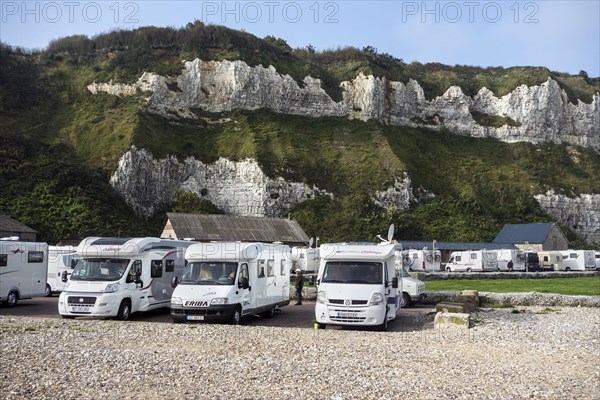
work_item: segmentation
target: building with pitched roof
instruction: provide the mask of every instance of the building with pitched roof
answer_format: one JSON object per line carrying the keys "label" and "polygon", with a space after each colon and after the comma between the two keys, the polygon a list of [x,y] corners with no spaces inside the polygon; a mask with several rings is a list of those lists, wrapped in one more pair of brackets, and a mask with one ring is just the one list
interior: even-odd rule
{"label": "building with pitched roof", "polygon": [[308,244],[309,238],[297,222],[289,219],[227,215],[207,215],[180,213],[167,213],[167,219],[160,236],[162,238],[185,239],[203,242],[218,241],[268,242],[280,242],[293,246],[299,246]]}
{"label": "building with pitched roof", "polygon": [[569,241],[560,229],[555,223],[534,223],[530,224],[506,224],[493,241],[493,243],[509,243],[514,245],[521,250],[530,251],[553,250],[566,250],[569,246]]}
{"label": "building with pitched roof", "polygon": [[37,231],[19,222],[4,214],[0,214],[0,237],[19,237],[19,241],[36,242],[37,240]]}

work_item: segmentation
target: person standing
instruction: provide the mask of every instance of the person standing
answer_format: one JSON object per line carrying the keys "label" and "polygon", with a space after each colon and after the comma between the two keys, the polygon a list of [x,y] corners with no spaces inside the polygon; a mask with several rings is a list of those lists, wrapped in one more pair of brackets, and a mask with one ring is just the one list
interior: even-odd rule
{"label": "person standing", "polygon": [[302,291],[304,284],[304,278],[302,274],[302,272],[299,268],[295,270],[296,274],[295,282],[296,294],[296,301],[295,305],[302,305]]}

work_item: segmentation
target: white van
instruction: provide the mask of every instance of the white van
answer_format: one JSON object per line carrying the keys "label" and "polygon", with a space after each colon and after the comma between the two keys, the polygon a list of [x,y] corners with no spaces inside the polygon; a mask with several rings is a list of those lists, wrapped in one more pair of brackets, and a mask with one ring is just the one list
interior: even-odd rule
{"label": "white van", "polygon": [[564,270],[563,259],[561,251],[539,251],[538,254],[539,259],[540,269],[546,271],[559,271]]}
{"label": "white van", "polygon": [[496,249],[495,252],[496,252],[497,268],[500,271],[510,271],[509,266],[509,262],[512,261],[512,271],[517,271],[526,272],[526,253],[520,250],[510,249]]}
{"label": "white van", "polygon": [[78,316],[113,317],[123,320],[129,319],[132,313],[169,307],[173,290],[170,284],[173,277],[180,276],[185,266],[185,251],[193,242],[162,239],[149,237],[132,239],[91,237],[83,240],[76,250],[81,258],[64,287],[59,297],[58,310],[63,318],[74,318]]}
{"label": "white van", "polygon": [[597,271],[600,271],[600,252],[596,251],[595,254],[595,267]]}
{"label": "white van", "polygon": [[401,306],[402,288],[396,272],[396,265],[401,263],[401,245],[383,243],[381,244],[325,244],[321,246],[321,262],[317,278],[318,289],[317,300],[315,308],[315,318],[321,328],[330,325],[367,326],[379,326],[381,330],[387,330],[388,322],[394,321]]}
{"label": "white van", "polygon": [[401,266],[399,270],[397,265],[397,269],[401,279],[402,294],[401,307],[408,307],[412,305],[416,302],[421,301],[426,298],[425,287],[425,283],[418,279],[414,278]]}
{"label": "white van", "polygon": [[418,250],[414,249],[406,250],[403,250],[403,257],[402,262],[404,267],[411,271],[433,272],[437,272],[441,271],[441,252],[438,250],[432,250],[426,249]]}
{"label": "white van", "polygon": [[577,271],[594,270],[596,269],[595,258],[595,252],[592,250],[567,250],[565,251],[561,251],[563,259],[563,267],[565,271]]}
{"label": "white van", "polygon": [[449,260],[446,266],[446,272],[473,272],[496,271],[498,270],[497,256],[496,251],[480,250],[462,251],[452,252]]}
{"label": "white van", "polygon": [[288,245],[277,244],[229,242],[195,244],[188,248],[186,254],[187,265],[181,279],[175,278],[171,284],[175,288],[171,301],[171,316],[174,322],[195,321],[215,321],[239,324],[242,317],[249,315],[273,316],[276,308],[288,305],[290,301],[290,285],[291,249]]}
{"label": "white van", "polygon": [[68,279],[80,258],[76,251],[78,249],[74,246],[49,246],[48,255],[48,265],[47,280],[45,296],[50,297],[54,293],[62,291],[65,285],[64,276]]}
{"label": "white van", "polygon": [[304,274],[311,273],[315,273],[318,271],[320,260],[320,255],[319,248],[315,248],[303,246],[291,247],[291,258],[292,264],[291,268],[293,272],[294,271],[299,268]]}
{"label": "white van", "polygon": [[15,240],[0,240],[0,302],[4,303],[11,307],[16,305],[18,300],[44,296],[47,277],[48,251],[48,245],[45,243],[33,242],[24,242],[18,241],[16,237]]}

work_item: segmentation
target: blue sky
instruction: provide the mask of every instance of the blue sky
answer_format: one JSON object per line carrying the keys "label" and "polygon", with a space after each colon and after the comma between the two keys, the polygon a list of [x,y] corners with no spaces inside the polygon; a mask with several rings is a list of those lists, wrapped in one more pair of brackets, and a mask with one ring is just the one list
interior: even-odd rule
{"label": "blue sky", "polygon": [[179,1],[150,0],[140,1],[100,0],[92,1],[66,0],[44,1],[0,0],[0,38],[4,43],[27,48],[45,48],[51,40],[74,34],[95,35],[117,29],[130,29],[146,25],[180,27],[195,19],[246,31],[260,37],[271,35],[285,39],[292,47],[314,46],[318,50],[350,46],[361,48],[370,46],[408,62],[416,61],[481,66],[545,66],[552,70],[576,74],[585,69],[590,77],[600,77],[600,0],[569,1],[555,0],[522,1],[514,0],[481,1],[477,0],[442,1],[319,1],[313,0],[201,1],[197,0]]}

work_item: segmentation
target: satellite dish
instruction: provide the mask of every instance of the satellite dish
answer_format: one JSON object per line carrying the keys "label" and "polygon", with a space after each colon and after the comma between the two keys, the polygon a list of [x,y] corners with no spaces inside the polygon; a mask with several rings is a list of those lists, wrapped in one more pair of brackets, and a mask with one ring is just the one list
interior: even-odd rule
{"label": "satellite dish", "polygon": [[314,238],[312,236],[309,240],[308,247],[311,248],[312,248]]}
{"label": "satellite dish", "polygon": [[391,242],[393,238],[394,232],[395,229],[394,224],[391,224],[388,230],[387,241],[390,242]]}

